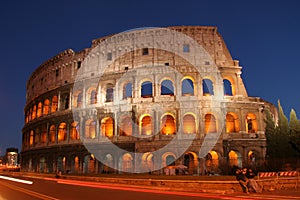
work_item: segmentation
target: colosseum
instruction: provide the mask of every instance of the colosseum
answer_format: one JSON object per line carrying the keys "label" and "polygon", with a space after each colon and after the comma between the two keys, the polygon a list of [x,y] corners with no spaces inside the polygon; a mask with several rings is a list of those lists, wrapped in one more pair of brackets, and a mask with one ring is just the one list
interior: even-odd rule
{"label": "colosseum", "polygon": [[277,112],[274,106],[258,97],[249,97],[241,77],[242,69],[238,60],[233,60],[216,26],[175,26],[162,28],[142,28],[111,35],[93,40],[91,46],[78,52],[68,49],[51,58],[38,67],[29,77],[26,87],[25,124],[22,131],[21,167],[23,171],[46,173],[60,172],[97,174],[104,173],[149,173],[198,174],[217,173],[226,174],[232,166],[254,165],[259,166],[263,164],[266,156],[266,138],[264,132],[265,109],[269,110],[276,116]]}

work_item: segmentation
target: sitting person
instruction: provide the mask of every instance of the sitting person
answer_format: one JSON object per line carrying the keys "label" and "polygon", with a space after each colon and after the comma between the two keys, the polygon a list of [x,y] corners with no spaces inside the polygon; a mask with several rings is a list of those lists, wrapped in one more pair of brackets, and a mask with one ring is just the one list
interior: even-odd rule
{"label": "sitting person", "polygon": [[243,192],[244,192],[248,194],[249,194],[248,183],[248,181],[246,175],[247,170],[246,168],[242,169],[237,168],[236,171],[236,179],[239,183],[242,188]]}
{"label": "sitting person", "polygon": [[248,182],[247,187],[248,185],[249,190],[252,190],[257,193],[261,193],[262,191],[261,187],[259,187],[259,186],[254,178],[256,175],[256,174],[251,168],[247,170],[246,177],[248,178]]}

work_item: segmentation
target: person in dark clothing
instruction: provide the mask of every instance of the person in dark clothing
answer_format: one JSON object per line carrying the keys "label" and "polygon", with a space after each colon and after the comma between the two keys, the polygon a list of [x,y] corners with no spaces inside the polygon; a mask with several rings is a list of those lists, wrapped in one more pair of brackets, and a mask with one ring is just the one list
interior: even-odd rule
{"label": "person in dark clothing", "polygon": [[252,190],[257,193],[261,193],[262,191],[261,187],[257,184],[256,180],[254,179],[256,175],[256,173],[251,169],[252,168],[248,169],[246,173],[246,177],[248,178],[248,183],[247,185],[249,190]]}
{"label": "person in dark clothing", "polygon": [[248,194],[249,194],[248,183],[248,181],[246,175],[247,170],[246,168],[244,169],[238,169],[237,167],[236,172],[236,179],[239,183],[242,188],[243,192],[247,193]]}

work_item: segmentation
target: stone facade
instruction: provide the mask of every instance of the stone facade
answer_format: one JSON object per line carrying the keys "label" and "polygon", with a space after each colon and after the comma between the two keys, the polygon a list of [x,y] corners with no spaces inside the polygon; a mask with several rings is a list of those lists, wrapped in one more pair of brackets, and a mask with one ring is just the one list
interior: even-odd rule
{"label": "stone facade", "polygon": [[[270,110],[276,118],[277,112],[273,105],[257,97],[249,97],[241,77],[241,68],[238,61],[233,60],[223,40],[216,27],[192,26],[177,26],[164,28],[150,28],[134,30],[93,40],[91,47],[78,52],[69,49],[48,60],[34,71],[27,82],[27,91],[25,111],[25,124],[23,129],[22,158],[22,171],[53,172],[59,170],[77,173],[146,172],[164,173],[166,166],[187,166],[179,173],[202,174],[209,172],[226,173],[226,169],[234,165],[242,166],[246,164],[261,165],[264,161],[266,150],[266,141],[264,133],[265,109]],[[110,149],[108,143],[123,150],[115,151]]]}

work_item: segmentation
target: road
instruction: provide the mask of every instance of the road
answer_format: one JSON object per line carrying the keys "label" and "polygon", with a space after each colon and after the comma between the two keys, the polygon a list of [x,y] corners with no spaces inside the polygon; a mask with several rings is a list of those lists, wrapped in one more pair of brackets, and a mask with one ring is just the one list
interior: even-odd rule
{"label": "road", "polygon": [[200,193],[190,193],[167,191],[163,191],[153,188],[145,188],[125,186],[121,185],[109,184],[71,180],[50,178],[46,179],[37,179],[27,178],[26,181],[33,181],[26,183],[22,183],[8,180],[0,179],[0,200],[36,200],[40,199],[47,200],[80,200],[99,199],[120,200],[118,199],[127,200],[137,200],[135,199],[144,200],[186,200],[219,199],[238,200],[245,199],[243,200],[264,199],[299,199],[300,192],[291,194],[288,193],[284,194],[252,194],[248,195],[244,194],[225,195]]}

